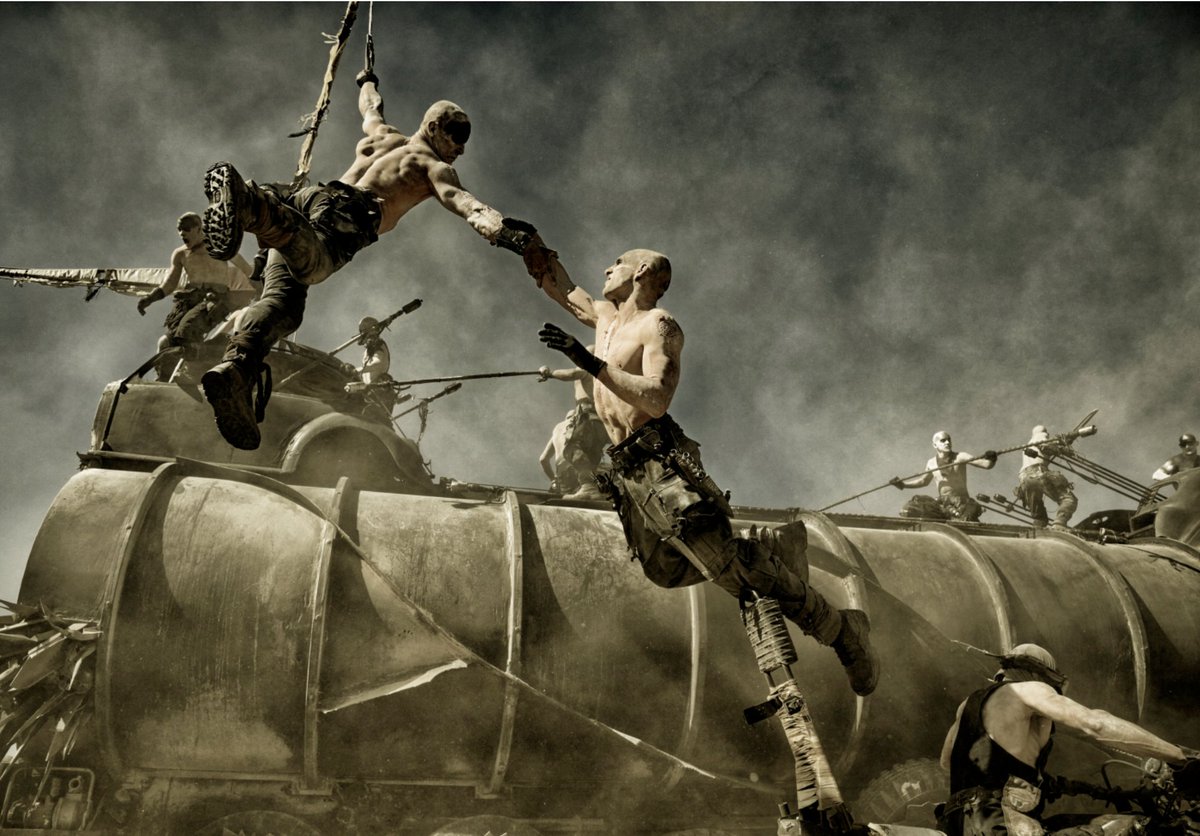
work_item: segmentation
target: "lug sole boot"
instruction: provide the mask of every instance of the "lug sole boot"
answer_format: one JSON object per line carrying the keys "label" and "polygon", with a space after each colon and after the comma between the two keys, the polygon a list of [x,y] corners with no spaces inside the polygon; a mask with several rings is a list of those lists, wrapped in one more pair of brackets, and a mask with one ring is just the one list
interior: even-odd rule
{"label": "lug sole boot", "polygon": [[261,438],[253,401],[252,380],[244,368],[236,363],[227,360],[209,370],[201,377],[201,385],[206,399],[212,407],[219,432],[230,445],[238,449],[253,450],[259,447]]}
{"label": "lug sole boot", "polygon": [[873,692],[877,684],[879,669],[879,661],[869,642],[870,623],[867,614],[860,610],[849,609],[841,611],[842,627],[837,638],[830,644],[845,669],[853,691],[860,696],[866,696]]}
{"label": "lug sole boot", "polygon": [[248,192],[245,183],[231,163],[219,162],[211,166],[205,174],[204,190],[210,204],[205,210],[203,216],[203,230],[205,235],[207,252],[214,259],[227,262],[240,250],[244,230],[239,211],[246,204]]}

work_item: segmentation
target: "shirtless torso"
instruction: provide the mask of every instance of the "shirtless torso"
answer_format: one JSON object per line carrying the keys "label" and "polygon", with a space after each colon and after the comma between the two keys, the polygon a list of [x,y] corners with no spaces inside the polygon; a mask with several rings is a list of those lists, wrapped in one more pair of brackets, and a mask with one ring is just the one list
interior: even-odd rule
{"label": "shirtless torso", "polygon": [[606,363],[596,377],[593,395],[597,414],[614,444],[619,443],[648,421],[666,413],[679,382],[681,355],[684,339],[682,331],[670,313],[656,305],[670,279],[669,265],[662,255],[648,250],[632,250],[621,255],[607,271],[602,299],[596,299],[573,283],[557,258],[533,246],[527,265],[539,278],[544,291],[582,323],[595,328],[595,355]]}
{"label": "shirtless torso", "polygon": [[484,204],[463,188],[451,163],[463,154],[471,127],[467,115],[452,103],[441,100],[429,108],[418,131],[410,137],[384,121],[382,101],[373,82],[363,84],[359,99],[365,137],[357,144],[354,162],[339,179],[344,183],[373,193],[380,201],[382,213],[378,234],[390,231],[409,210],[432,196],[448,209],[464,218],[482,236],[493,242],[504,217],[496,210]]}

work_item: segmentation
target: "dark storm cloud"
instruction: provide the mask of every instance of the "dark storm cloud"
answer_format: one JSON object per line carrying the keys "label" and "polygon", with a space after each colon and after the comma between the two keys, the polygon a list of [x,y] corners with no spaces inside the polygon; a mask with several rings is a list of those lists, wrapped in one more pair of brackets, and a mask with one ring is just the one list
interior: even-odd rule
{"label": "dark storm cloud", "polygon": [[[1178,432],[1198,429],[1191,399],[1199,203],[1200,52],[1193,9],[1159,5],[377,4],[374,8],[377,68],[390,122],[411,132],[430,101],[449,97],[470,113],[475,131],[458,169],[467,188],[505,212],[535,222],[581,284],[596,290],[604,267],[629,246],[651,246],[671,256],[676,278],[664,302],[687,332],[683,384],[671,411],[703,445],[708,467],[739,502],[817,507],[922,467],[933,431],[944,427],[969,452],[1021,443],[1035,422],[1064,430],[1095,407],[1102,433],[1079,444],[1085,455],[1140,480],[1170,454]],[[165,265],[179,213],[200,208],[204,167],[226,157],[260,181],[288,178],[300,146],[286,137],[315,103],[340,4],[7,4],[0,8],[2,208],[0,263],[13,267]],[[556,362],[535,341],[537,324],[566,316],[534,290],[514,257],[486,246],[459,220],[431,203],[312,294],[300,341],[326,348],[343,342],[363,313],[388,314],[416,296],[426,305],[395,326],[390,340],[397,377],[523,369]],[[75,466],[103,383],[124,375],[152,351],[164,304],[139,319],[129,297],[7,286],[0,310],[5,377],[0,406],[5,423],[1,597],[11,597],[44,509]],[[541,485],[537,455],[570,401],[568,388],[520,380],[476,383],[435,404],[422,446],[436,473],[474,481]],[[366,15],[361,15],[335,85],[333,107],[316,143],[313,177],[330,180],[344,170],[360,131],[352,79],[361,62]],[[1019,463],[1006,456],[992,473],[971,473],[976,489],[1008,493]],[[902,497],[890,488],[842,510],[894,513]],[[1081,514],[1124,501],[1083,485]]]}

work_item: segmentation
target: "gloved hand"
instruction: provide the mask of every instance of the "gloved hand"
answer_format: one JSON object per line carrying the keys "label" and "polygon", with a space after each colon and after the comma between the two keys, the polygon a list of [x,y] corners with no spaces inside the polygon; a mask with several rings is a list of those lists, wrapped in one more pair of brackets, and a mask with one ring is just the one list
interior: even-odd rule
{"label": "gloved hand", "polygon": [[370,69],[364,69],[358,73],[355,80],[356,84],[361,88],[364,84],[368,82],[372,83],[378,87],[379,81],[378,77]]}
{"label": "gloved hand", "polygon": [[1036,448],[1032,447],[1028,447],[1023,450],[1024,455],[1031,457],[1038,458],[1042,456],[1041,452]]}
{"label": "gloved hand", "polygon": [[905,486],[902,479],[899,477],[894,477],[889,480],[888,484],[899,489],[904,489]]}
{"label": "gloved hand", "polygon": [[998,453],[993,450],[988,450],[983,453],[982,458],[990,462],[995,463],[998,458]]}
{"label": "gloved hand", "polygon": [[538,382],[544,382],[550,378],[551,370],[548,366],[541,366],[538,370],[539,377],[538,378]]}
{"label": "gloved hand", "polygon": [[531,224],[515,218],[505,217],[502,221],[501,227],[492,244],[512,251],[522,255],[529,249],[538,230]]}
{"label": "gloved hand", "polygon": [[166,296],[161,287],[155,287],[148,295],[138,300],[136,307],[140,315],[144,316],[147,307]]}
{"label": "gloved hand", "polygon": [[539,339],[548,347],[562,352],[576,365],[593,376],[598,376],[606,364],[585,348],[583,344],[554,324],[546,323],[538,333]]}

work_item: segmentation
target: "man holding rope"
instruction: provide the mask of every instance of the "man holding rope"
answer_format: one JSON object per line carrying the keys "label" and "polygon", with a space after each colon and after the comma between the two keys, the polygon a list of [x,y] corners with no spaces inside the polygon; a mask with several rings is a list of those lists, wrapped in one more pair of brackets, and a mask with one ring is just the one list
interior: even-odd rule
{"label": "man holding rope", "polygon": [[593,377],[595,408],[611,440],[612,479],[598,480],[619,514],[629,546],[648,579],[660,587],[673,588],[710,580],[738,598],[758,595],[777,599],[784,614],[820,643],[834,649],[856,693],[867,696],[875,689],[879,665],[868,641],[869,621],[864,611],[835,609],[807,583],[806,530],[799,521],[749,537],[734,536],[728,499],[701,467],[698,444],[686,436],[667,411],[679,382],[683,334],[676,320],[657,303],[672,281],[669,260],[660,253],[638,248],[621,255],[607,271],[601,300],[574,285],[554,253],[535,235],[524,256],[527,270],[545,292],[583,324],[595,328],[597,354],[556,326],[546,323],[538,337]]}
{"label": "man holding rope", "polygon": [[[261,298],[247,309],[241,327],[233,334],[223,362],[203,375],[202,386],[222,435],[234,448],[256,449],[261,441],[259,429],[269,392],[269,377],[263,385],[264,360],[274,342],[301,326],[309,285],[317,284],[347,264],[355,253],[395,227],[408,210],[431,197],[459,216],[488,241],[520,252],[528,238],[520,221],[508,226],[502,214],[464,190],[452,165],[462,154],[470,133],[470,121],[460,107],[444,100],[429,107],[417,132],[410,137],[385,122],[377,77],[367,69],[356,78],[360,88],[358,103],[365,137],[358,143],[353,163],[338,180],[297,190],[245,181],[229,162],[216,163],[206,172],[205,191],[211,203],[204,215],[204,229],[211,257],[222,261],[237,251],[245,231],[256,235],[261,246],[270,248]],[[251,394],[255,385],[260,393],[256,403]]]}

